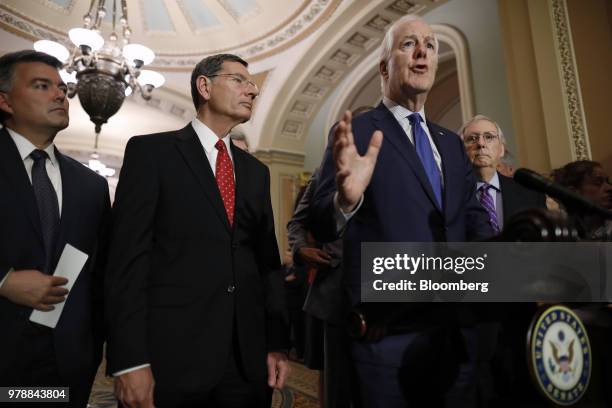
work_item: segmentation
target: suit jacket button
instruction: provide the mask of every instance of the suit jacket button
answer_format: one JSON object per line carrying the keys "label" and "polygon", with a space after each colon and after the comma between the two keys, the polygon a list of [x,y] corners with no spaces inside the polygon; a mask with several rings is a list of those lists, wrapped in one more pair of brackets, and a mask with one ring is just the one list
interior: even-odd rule
{"label": "suit jacket button", "polygon": [[229,285],[227,289],[228,294],[229,293],[233,293],[235,289],[235,286],[233,285]]}
{"label": "suit jacket button", "polygon": [[232,249],[237,249],[239,245],[238,244],[237,242],[233,242],[231,246],[232,246]]}

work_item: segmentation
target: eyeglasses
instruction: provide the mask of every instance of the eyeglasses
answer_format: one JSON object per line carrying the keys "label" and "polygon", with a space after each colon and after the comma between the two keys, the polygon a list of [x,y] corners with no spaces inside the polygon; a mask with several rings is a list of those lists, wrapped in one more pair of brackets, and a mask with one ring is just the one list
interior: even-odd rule
{"label": "eyeglasses", "polygon": [[477,144],[480,139],[481,135],[482,136],[486,145],[487,145],[491,144],[497,140],[498,140],[499,136],[498,135],[493,133],[485,132],[486,133],[478,134],[471,134],[464,137],[464,143],[467,145],[472,145]]}
{"label": "eyeglasses", "polygon": [[222,74],[207,75],[208,78],[221,77],[226,77],[231,78],[231,80],[244,90],[249,86],[252,86],[256,92],[259,92],[258,86],[253,82],[247,79],[243,76],[239,74],[231,73],[220,73]]}

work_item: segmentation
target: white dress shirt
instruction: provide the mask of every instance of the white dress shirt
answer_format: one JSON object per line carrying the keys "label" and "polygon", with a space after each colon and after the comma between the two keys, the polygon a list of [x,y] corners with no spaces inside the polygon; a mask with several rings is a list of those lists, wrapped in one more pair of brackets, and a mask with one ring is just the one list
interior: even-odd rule
{"label": "white dress shirt", "polygon": [[[215,147],[215,145],[220,138],[208,127],[196,117],[191,122],[194,129],[205,151],[208,160],[214,175],[216,175],[216,162],[218,151]],[[225,144],[230,158],[233,164],[233,157],[230,146],[230,139],[229,134],[221,139]],[[235,178],[235,171],[234,176]]]}
{"label": "white dress shirt", "polygon": [[[62,189],[61,174],[58,161],[55,155],[55,147],[53,143],[43,150],[48,154],[49,157],[45,163],[46,170],[57,196],[60,215],[61,217],[62,203]],[[6,129],[16,145],[21,158],[26,170],[30,183],[32,182],[32,170],[34,161],[30,156],[31,153],[38,148],[22,135],[15,131],[7,127]],[[14,270],[12,267],[0,282],[0,288],[4,283],[9,275]]]}
{"label": "white dress shirt", "polygon": [[[411,124],[408,118],[413,112],[403,106],[396,103],[387,97],[383,97],[382,102],[393,115],[404,131],[413,146],[414,146],[414,138]],[[436,163],[441,175],[442,185],[443,186],[442,161],[441,157],[431,136],[426,120],[424,109],[424,106],[418,113],[422,119],[421,126],[427,135],[434,157]]]}

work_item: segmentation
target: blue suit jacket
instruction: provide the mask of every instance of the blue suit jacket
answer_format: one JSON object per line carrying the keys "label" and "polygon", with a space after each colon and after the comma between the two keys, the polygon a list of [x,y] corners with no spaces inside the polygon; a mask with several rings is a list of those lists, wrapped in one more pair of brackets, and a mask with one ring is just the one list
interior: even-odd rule
{"label": "blue suit jacket", "polygon": [[[347,225],[344,236],[344,267],[354,304],[358,302],[359,291],[361,242],[420,242],[443,241],[467,241],[487,238],[493,234],[488,221],[488,215],[477,200],[475,194],[476,179],[460,138],[454,133],[428,121],[427,125],[442,159],[443,185],[443,208],[439,208],[424,169],[413,145],[391,112],[381,103],[378,107],[354,118],[352,122],[355,144],[360,154],[365,154],[373,132],[381,129],[384,138],[371,181],[364,194],[363,204]],[[330,240],[336,238],[333,198],[336,188],[334,162],[329,144],[323,159],[321,178],[312,205],[313,229],[318,240]]]}

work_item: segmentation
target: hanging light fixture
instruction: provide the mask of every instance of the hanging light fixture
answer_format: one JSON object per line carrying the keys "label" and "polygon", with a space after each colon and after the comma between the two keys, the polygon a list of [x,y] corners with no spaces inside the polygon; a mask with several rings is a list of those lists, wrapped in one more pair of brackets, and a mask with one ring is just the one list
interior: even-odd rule
{"label": "hanging light fixture", "polygon": [[[120,109],[126,96],[138,91],[145,100],[150,99],[153,88],[162,86],[165,80],[163,76],[155,71],[142,69],[142,67],[151,63],[155,56],[152,50],[142,45],[130,43],[131,30],[128,21],[126,0],[120,0],[120,12],[116,11],[118,0],[112,1],[112,30],[106,42],[101,34],[101,24],[107,13],[104,0],[91,0],[89,11],[83,18],[83,27],[70,29],[69,37],[75,47],[71,54],[62,44],[53,41],[43,40],[34,43],[34,49],[54,56],[64,63],[64,69],[59,73],[68,86],[68,97],[78,94],[81,105],[95,125],[95,150],[97,150],[98,138],[102,125]],[[121,38],[116,34],[117,22],[121,25]]]}

